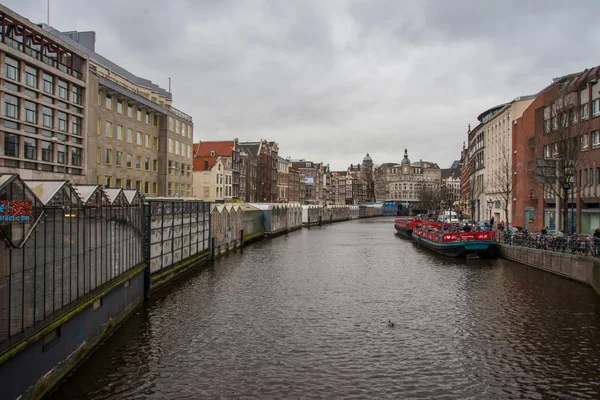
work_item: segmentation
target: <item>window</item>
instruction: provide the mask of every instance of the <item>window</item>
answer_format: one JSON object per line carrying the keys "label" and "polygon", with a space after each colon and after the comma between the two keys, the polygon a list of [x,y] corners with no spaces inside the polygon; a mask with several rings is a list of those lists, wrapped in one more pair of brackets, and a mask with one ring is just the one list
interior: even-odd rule
{"label": "window", "polygon": [[53,109],[46,107],[42,107],[42,116],[43,118],[42,123],[44,127],[53,128],[53,118],[54,114],[53,113]]}
{"label": "window", "polygon": [[159,140],[156,136],[154,139],[153,137],[153,148],[154,150],[158,150],[159,144]]}
{"label": "window", "polygon": [[101,162],[101,148],[99,147],[97,147],[97,163],[100,164]]}
{"label": "window", "polygon": [[557,130],[558,129],[558,125],[557,118],[555,115],[553,118],[552,116],[552,128],[553,130]]}
{"label": "window", "polygon": [[180,142],[176,140],[175,143],[175,153],[176,155],[180,155]]}
{"label": "window", "polygon": [[577,114],[576,110],[570,110],[569,113],[571,124],[576,124],[578,120]]}
{"label": "window", "polygon": [[[66,100],[68,100],[68,83],[65,81],[59,79],[58,83],[59,89],[59,98]],[[80,104],[82,103],[77,103]]]}
{"label": "window", "polygon": [[57,111],[58,129],[59,131],[66,132],[67,130],[67,114],[59,111],[58,113]]}
{"label": "window", "polygon": [[119,114],[123,114],[123,103],[122,101],[118,101],[117,104],[117,111]]}
{"label": "window", "polygon": [[127,179],[126,182],[126,189],[132,189],[132,181],[131,179]]}
{"label": "window", "polygon": [[122,178],[117,178],[116,180],[115,187],[118,188],[122,188]]}
{"label": "window", "polygon": [[8,57],[5,57],[5,64],[6,76],[11,79],[17,81],[21,80],[20,79],[19,74],[20,76],[19,67],[19,61],[13,59]]}
{"label": "window", "polygon": [[105,124],[105,133],[106,137],[112,137],[112,122],[106,121]]}
{"label": "window", "polygon": [[28,65],[25,68],[25,84],[34,88],[37,88],[37,69]]}
{"label": "window", "polygon": [[72,160],[71,164],[75,166],[81,166],[81,161],[82,149],[73,147],[71,148],[72,154]]}
{"label": "window", "polygon": [[153,172],[158,172],[158,160],[154,159],[156,160],[153,160]]}
{"label": "window", "polygon": [[42,161],[51,162],[53,161],[53,146],[51,142],[43,141],[39,141],[41,142],[42,154]]}
{"label": "window", "polygon": [[136,156],[136,169],[141,169],[141,156]]}
{"label": "window", "polygon": [[145,114],[145,122],[146,124],[150,124],[150,114],[151,113],[147,112]]}
{"label": "window", "polygon": [[176,127],[175,132],[178,134],[180,134],[180,122],[181,121],[177,120],[175,122],[175,129]]}
{"label": "window", "polygon": [[117,140],[122,140],[123,138],[123,127],[119,125],[117,125],[116,130],[116,136]]}
{"label": "window", "polygon": [[10,118],[17,119],[19,119],[19,98],[16,98],[18,97],[7,94],[5,94],[5,115]]}
{"label": "window", "polygon": [[112,110],[112,97],[107,94],[105,98],[105,107]]}
{"label": "window", "polygon": [[136,132],[136,144],[138,145],[142,145],[142,136],[141,132],[137,131]]}
{"label": "window", "polygon": [[600,99],[596,99],[592,101],[592,114],[594,117],[598,115],[600,115]]}
{"label": "window", "polygon": [[580,139],[581,143],[581,150],[584,151],[588,149],[589,145],[589,138],[587,134],[583,134]]}
{"label": "window", "polygon": [[158,191],[158,184],[157,182],[153,182],[152,185],[152,194],[156,195]]}
{"label": "window", "polygon": [[591,135],[592,135],[592,147],[594,147],[595,148],[600,146],[600,131],[596,130],[597,131],[593,131]]}
{"label": "window", "polygon": [[23,139],[24,149],[24,158],[28,159],[35,160],[37,159],[36,140],[28,137],[24,137]]}
{"label": "window", "polygon": [[110,149],[105,149],[105,164],[112,164],[112,150]]}
{"label": "window", "polygon": [[15,157],[19,157],[19,139],[17,135],[8,133],[4,133],[5,141],[4,146],[5,144],[4,154],[7,156]]}
{"label": "window", "polygon": [[192,126],[189,126],[187,131],[188,133],[188,138],[190,138],[191,139],[193,135],[192,134]]}
{"label": "window", "polygon": [[168,130],[172,131],[174,130],[173,127],[173,118],[169,116],[168,119]]}
{"label": "window", "polygon": [[105,179],[105,187],[107,188],[111,188],[112,186],[112,177],[108,176],[106,176]]}
{"label": "window", "polygon": [[138,108],[136,110],[136,119],[139,121],[141,121],[141,110],[142,109]]}
{"label": "window", "polygon": [[30,123],[37,124],[37,104],[26,100],[24,101],[25,115],[25,120]]}
{"label": "window", "polygon": [[144,193],[146,194],[150,193],[150,182],[146,181],[145,183],[144,181]]}
{"label": "window", "polygon": [[54,81],[53,76],[44,72],[43,75],[43,91],[50,94],[54,94]]}
{"label": "window", "polygon": [[145,147],[150,148],[150,136],[147,134],[145,134]]}
{"label": "window", "polygon": [[117,166],[121,166],[122,164],[123,153],[121,151],[117,151],[116,154],[116,164]]}
{"label": "window", "polygon": [[82,88],[78,87],[79,86],[72,85],[72,101],[73,103],[81,105],[82,103]]}
{"label": "window", "polygon": [[128,117],[132,117],[133,115],[133,110],[132,105],[128,105],[127,110],[127,115]]}
{"label": "window", "polygon": [[126,157],[126,166],[130,168],[132,167],[132,156],[131,154],[127,154]]}
{"label": "window", "polygon": [[99,136],[101,133],[101,120],[102,119],[98,118],[97,123],[97,132]]}
{"label": "window", "polygon": [[145,157],[144,160],[144,168],[146,171],[150,171],[150,162],[149,158]]}
{"label": "window", "polygon": [[71,116],[72,126],[72,133],[75,135],[81,135],[81,118],[76,116]]}
{"label": "window", "polygon": [[192,146],[188,146],[187,149],[187,156],[188,158],[192,158]]}
{"label": "window", "polygon": [[181,128],[181,133],[185,138],[186,134],[186,126],[183,122]]}
{"label": "window", "polygon": [[211,151],[210,154],[211,157],[214,157],[216,155],[215,151]]}
{"label": "window", "polygon": [[[173,141],[170,137],[168,140],[168,151],[169,153],[173,153]],[[212,152],[211,153],[212,155]]]}
{"label": "window", "polygon": [[157,127],[159,126],[159,119],[158,115],[154,115],[154,126]]}
{"label": "window", "polygon": [[102,104],[101,100],[102,98],[102,91],[100,90],[98,90],[98,106],[101,106]]}
{"label": "window", "polygon": [[581,119],[584,120],[588,119],[589,118],[589,114],[588,105],[587,103],[582,105],[581,106]]}
{"label": "window", "polygon": [[132,131],[129,127],[127,130],[126,139],[127,142],[132,143],[133,141],[132,135]]}
{"label": "window", "polygon": [[136,181],[136,188],[140,193],[141,191],[141,181],[137,180],[139,181]]}

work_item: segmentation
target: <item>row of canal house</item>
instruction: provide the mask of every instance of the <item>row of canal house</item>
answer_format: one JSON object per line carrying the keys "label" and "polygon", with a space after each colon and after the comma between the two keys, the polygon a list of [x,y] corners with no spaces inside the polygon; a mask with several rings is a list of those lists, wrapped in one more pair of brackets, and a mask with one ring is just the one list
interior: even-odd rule
{"label": "row of canal house", "polygon": [[478,116],[478,125],[468,131],[468,147],[464,147],[461,156],[462,176],[461,205],[476,221],[489,221],[492,217],[496,225],[503,220],[531,231],[539,231],[544,227],[570,232],[590,234],[600,226],[600,101],[599,66],[555,79],[552,83],[535,95],[523,96],[488,109]]}
{"label": "row of canal house", "polygon": [[600,66],[556,79],[546,88],[539,93],[520,118],[514,121],[512,138],[514,151],[512,155],[513,177],[513,198],[512,219],[516,225],[525,227],[531,231],[540,231],[545,225],[550,228],[588,234],[600,227],[600,83]]}

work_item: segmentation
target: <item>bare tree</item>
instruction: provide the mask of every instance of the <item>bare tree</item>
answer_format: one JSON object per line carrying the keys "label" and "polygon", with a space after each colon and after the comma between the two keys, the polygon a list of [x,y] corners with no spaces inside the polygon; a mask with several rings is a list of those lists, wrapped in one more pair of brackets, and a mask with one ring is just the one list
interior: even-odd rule
{"label": "bare tree", "polygon": [[362,179],[365,185],[366,191],[366,197],[371,199],[374,203],[377,198],[385,200],[387,192],[386,175],[385,166],[374,166],[371,168],[366,168],[361,171]]}
{"label": "bare tree", "polygon": [[439,186],[434,184],[428,184],[422,183],[418,190],[420,201],[420,205],[421,211],[426,213],[430,212],[433,213],[437,213],[440,209],[442,198],[441,191]]}
{"label": "bare tree", "polygon": [[513,196],[513,176],[512,159],[509,151],[506,147],[502,145],[499,162],[490,177],[491,181],[488,184],[491,194],[499,196],[506,218],[505,224],[507,228],[510,226],[509,215],[508,209]]}
{"label": "bare tree", "polygon": [[[487,187],[487,183],[482,174],[478,175],[473,172],[470,174],[469,181],[469,189],[471,198],[470,203],[471,214],[470,216],[472,220],[476,220],[475,213],[477,207],[477,203],[482,194],[484,194]],[[471,171],[475,171],[474,165],[471,165]],[[477,219],[481,220],[481,215],[477,215]]]}
{"label": "bare tree", "polygon": [[544,135],[534,135],[534,146],[529,146],[533,150],[536,161],[536,169],[534,182],[541,187],[545,194],[558,198],[563,206],[562,212],[563,232],[568,234],[568,212],[569,194],[573,196],[580,192],[590,184],[589,176],[582,174],[578,175],[578,171],[586,169],[586,158],[590,145],[588,135],[581,135],[586,132],[589,109],[583,108],[578,100],[577,88],[571,88],[567,82],[559,89],[556,101],[551,106],[544,108]]}

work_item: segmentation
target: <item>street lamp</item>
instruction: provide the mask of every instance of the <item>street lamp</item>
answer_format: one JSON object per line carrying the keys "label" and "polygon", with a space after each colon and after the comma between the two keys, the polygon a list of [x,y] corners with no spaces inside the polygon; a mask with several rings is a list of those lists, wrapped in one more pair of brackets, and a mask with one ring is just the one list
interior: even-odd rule
{"label": "street lamp", "polygon": [[487,204],[488,206],[489,216],[488,220],[490,223],[491,226],[491,212],[493,207],[494,201],[492,199],[488,199]]}
{"label": "street lamp", "polygon": [[54,144],[58,144],[60,141],[65,146],[64,153],[63,162],[64,160],[63,167],[63,180],[66,180],[67,164],[67,151],[66,140],[62,140],[62,141],[55,136],[51,138],[51,140]]}
{"label": "street lamp", "polygon": [[563,182],[563,187],[565,191],[565,199],[567,203],[566,206],[567,207],[569,207],[568,200],[568,193],[570,189],[571,191],[571,205],[570,209],[568,208],[568,210],[570,213],[570,218],[571,220],[569,225],[566,221],[567,226],[567,235],[570,235],[574,230],[572,224],[573,226],[573,196],[574,192],[573,188],[573,184],[569,182]]}

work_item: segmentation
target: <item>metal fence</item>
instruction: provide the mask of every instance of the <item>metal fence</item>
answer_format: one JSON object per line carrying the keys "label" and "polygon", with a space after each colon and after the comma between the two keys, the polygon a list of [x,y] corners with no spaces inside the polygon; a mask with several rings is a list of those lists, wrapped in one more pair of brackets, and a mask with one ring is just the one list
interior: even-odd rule
{"label": "metal fence", "polygon": [[537,233],[517,232],[519,233],[498,232],[495,239],[498,243],[543,250],[576,255],[600,257],[600,240],[596,240],[593,236],[585,235],[558,236],[554,235],[544,235]]}
{"label": "metal fence", "polygon": [[[110,196],[98,185],[71,185],[62,181],[23,181],[13,174],[8,182],[0,183],[0,199],[7,201],[19,201],[23,198],[31,198],[34,210],[29,224],[12,223],[10,227],[4,226],[2,230],[5,244],[0,244],[0,343],[46,319],[102,285],[107,283],[143,262],[142,247],[143,240],[142,219],[142,202],[136,191],[127,195],[120,189]],[[23,231],[16,235],[6,234],[16,229]]]}
{"label": "metal fence", "polygon": [[186,259],[210,250],[210,203],[197,200],[171,199],[148,199],[146,207],[146,213],[150,213],[150,273],[156,273]]}

